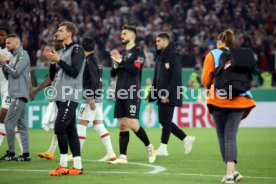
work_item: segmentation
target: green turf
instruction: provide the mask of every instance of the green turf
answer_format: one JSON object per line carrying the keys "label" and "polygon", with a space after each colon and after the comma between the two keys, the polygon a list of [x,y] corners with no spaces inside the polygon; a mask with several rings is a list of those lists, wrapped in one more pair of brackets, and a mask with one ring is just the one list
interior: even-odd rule
{"label": "green turf", "polygon": [[[97,134],[93,129],[89,129],[87,133],[87,140],[84,146],[83,153],[83,166],[85,170],[85,174],[81,176],[73,176],[51,177],[47,173],[58,165],[58,157],[54,160],[45,160],[37,157],[36,153],[47,150],[53,132],[45,132],[42,130],[30,130],[30,144],[32,157],[32,161],[27,163],[5,162],[0,162],[0,184],[13,183],[34,183],[38,184],[43,183],[71,183],[78,184],[82,183],[109,184],[136,184],[147,183],[158,184],[165,183],[210,184],[219,183],[225,171],[225,164],[221,161],[215,131],[214,129],[190,129],[184,130],[189,134],[195,135],[197,139],[193,150],[190,156],[184,156],[183,143],[172,136],[168,147],[170,156],[166,157],[157,157],[156,162],[152,165],[165,167],[167,171],[157,174],[147,174],[154,169],[147,166],[138,165],[135,163],[142,163],[147,164],[147,160],[146,151],[143,145],[132,132],[128,149],[128,160],[135,164],[121,165],[111,165],[88,160],[96,160],[105,155],[104,147]],[[236,169],[246,177],[241,183],[255,183],[276,184],[276,128],[272,129],[239,129],[238,140],[239,163]],[[147,129],[150,138],[156,147],[159,145],[160,129]],[[110,129],[112,140],[116,152],[118,155],[118,129]],[[2,156],[7,145],[5,141],[1,148],[0,153]]]}

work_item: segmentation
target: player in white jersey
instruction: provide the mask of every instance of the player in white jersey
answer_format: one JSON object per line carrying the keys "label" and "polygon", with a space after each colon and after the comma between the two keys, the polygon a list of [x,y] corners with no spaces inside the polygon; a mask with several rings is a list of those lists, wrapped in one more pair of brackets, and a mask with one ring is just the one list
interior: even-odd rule
{"label": "player in white jersey", "polygon": [[[0,147],[6,134],[4,122],[10,103],[10,101],[8,93],[8,82],[5,77],[2,70],[2,66],[0,66],[0,88],[1,100],[0,119]],[[10,35],[10,28],[8,24],[4,22],[1,22],[0,25],[0,52],[7,55],[9,54],[8,50],[5,47],[6,37],[9,33]],[[21,155],[23,150],[22,145],[21,139],[17,129],[17,126],[15,129],[15,136],[19,144]],[[8,62],[10,61],[5,61]]]}

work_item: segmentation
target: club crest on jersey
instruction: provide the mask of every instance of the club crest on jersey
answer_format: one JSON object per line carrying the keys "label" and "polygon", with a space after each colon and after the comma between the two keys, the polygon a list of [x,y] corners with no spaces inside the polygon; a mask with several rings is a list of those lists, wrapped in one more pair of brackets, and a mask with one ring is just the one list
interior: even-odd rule
{"label": "club crest on jersey", "polygon": [[170,65],[168,61],[166,64],[165,62],[165,68],[168,69],[170,68]]}
{"label": "club crest on jersey", "polygon": [[142,57],[138,57],[137,60],[138,61],[142,63],[143,65],[144,61],[144,58]]}
{"label": "club crest on jersey", "polygon": [[128,53],[127,56],[127,58],[130,58],[132,55],[132,53]]}

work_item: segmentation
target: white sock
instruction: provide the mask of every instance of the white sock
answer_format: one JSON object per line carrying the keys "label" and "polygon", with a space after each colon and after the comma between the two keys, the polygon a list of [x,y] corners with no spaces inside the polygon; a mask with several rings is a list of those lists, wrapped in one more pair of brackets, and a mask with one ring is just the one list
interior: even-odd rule
{"label": "white sock", "polygon": [[161,143],[160,145],[160,149],[165,150],[167,150],[167,144]]}
{"label": "white sock", "polygon": [[1,146],[4,138],[6,134],[5,127],[4,123],[0,123],[0,146]]}
{"label": "white sock", "polygon": [[20,150],[20,155],[23,155],[23,150],[22,141],[19,133],[18,130],[17,125],[15,128],[15,136],[18,142]]}
{"label": "white sock", "polygon": [[49,152],[53,154],[55,153],[55,150],[58,144],[57,137],[55,133],[52,138],[52,140],[49,148],[47,152]]}
{"label": "white sock", "polygon": [[123,154],[122,155],[121,153],[119,158],[126,160],[127,160],[127,156]]}
{"label": "white sock", "polygon": [[68,154],[60,154],[60,165],[63,167],[67,168],[68,166],[67,161],[68,163]]}
{"label": "white sock", "polygon": [[114,152],[111,142],[109,133],[105,127],[104,124],[100,123],[102,124],[99,124],[94,126],[95,130],[99,133],[101,139],[106,149],[107,154],[109,155],[114,153]]}
{"label": "white sock", "polygon": [[77,157],[73,157],[73,167],[76,169],[82,169],[82,165],[81,158],[80,156],[75,156]]}
{"label": "white sock", "polygon": [[77,127],[77,132],[79,137],[80,143],[80,148],[82,151],[82,148],[85,142],[86,138],[86,134],[87,126],[82,125],[78,124]]}

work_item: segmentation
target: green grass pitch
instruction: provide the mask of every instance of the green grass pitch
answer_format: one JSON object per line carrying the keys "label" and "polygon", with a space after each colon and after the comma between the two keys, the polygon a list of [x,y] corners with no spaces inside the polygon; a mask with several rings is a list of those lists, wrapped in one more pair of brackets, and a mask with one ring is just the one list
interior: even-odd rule
{"label": "green grass pitch", "polygon": [[[169,183],[176,184],[180,183],[193,184],[210,184],[219,183],[225,171],[225,164],[221,161],[215,129],[211,128],[203,129],[185,129],[186,134],[196,135],[196,141],[190,156],[184,156],[184,150],[183,143],[171,136],[168,148],[169,152],[169,156],[165,157],[157,157],[155,164],[147,164],[147,158],[146,151],[144,146],[132,132],[128,149],[128,161],[131,163],[127,165],[109,165],[109,164],[95,161],[105,155],[105,150],[97,133],[93,128],[89,128],[87,132],[87,139],[82,152],[83,165],[85,173],[81,176],[70,176],[52,177],[47,174],[59,164],[59,149],[56,150],[56,158],[53,160],[45,160],[37,157],[37,152],[42,152],[47,150],[50,143],[53,131],[47,132],[40,130],[30,130],[30,146],[32,161],[23,163],[11,162],[0,162],[0,184],[33,183],[37,184],[44,183],[55,184],[62,183],[79,184],[83,183],[106,184],[140,184],[147,183],[154,184]],[[257,184],[261,183],[266,184],[276,184],[276,129],[254,128],[240,128],[238,135],[238,161],[237,170],[246,177],[239,183]],[[160,142],[161,129],[146,129],[152,143],[157,147]],[[118,129],[109,129],[112,141],[116,153],[118,156]],[[3,155],[7,146],[6,139],[0,149],[1,156]],[[69,163],[70,168],[73,163]]]}

